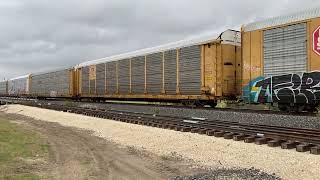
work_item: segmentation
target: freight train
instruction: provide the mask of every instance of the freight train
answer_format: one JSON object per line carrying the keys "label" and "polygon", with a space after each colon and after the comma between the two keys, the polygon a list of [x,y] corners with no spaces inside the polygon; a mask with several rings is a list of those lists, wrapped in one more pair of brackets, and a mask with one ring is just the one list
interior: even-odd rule
{"label": "freight train", "polygon": [[320,90],[320,7],[310,10],[243,25],[240,31],[226,30],[217,37],[210,36],[181,41],[155,47],[122,54],[82,63],[70,68],[60,69],[48,72],[34,73],[0,82],[0,96],[6,96],[44,98],[60,97],[64,98],[102,100],[111,99],[128,100],[163,101],[175,101],[187,104],[208,105],[215,106],[219,99],[232,99],[239,97],[246,102],[253,103],[270,103],[275,104],[283,111],[314,111],[319,104]]}

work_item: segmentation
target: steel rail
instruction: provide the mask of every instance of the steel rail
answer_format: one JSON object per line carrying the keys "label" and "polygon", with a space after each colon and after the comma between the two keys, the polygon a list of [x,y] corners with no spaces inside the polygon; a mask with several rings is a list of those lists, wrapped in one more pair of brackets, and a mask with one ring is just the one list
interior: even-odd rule
{"label": "steel rail", "polygon": [[283,148],[289,148],[296,147],[297,151],[304,152],[309,151],[313,154],[320,154],[320,130],[301,128],[295,128],[276,126],[272,126],[257,124],[250,124],[219,120],[197,119],[186,117],[170,116],[166,116],[151,114],[126,111],[112,110],[92,108],[72,107],[54,104],[39,103],[32,101],[26,101],[24,102],[20,101],[19,104],[44,108],[74,113],[103,118],[132,123],[152,126],[162,128],[173,129],[178,131],[191,132],[202,134],[206,134],[210,136],[223,137],[227,139],[242,140],[246,142],[254,142],[257,144],[267,144],[271,146],[281,146]]}

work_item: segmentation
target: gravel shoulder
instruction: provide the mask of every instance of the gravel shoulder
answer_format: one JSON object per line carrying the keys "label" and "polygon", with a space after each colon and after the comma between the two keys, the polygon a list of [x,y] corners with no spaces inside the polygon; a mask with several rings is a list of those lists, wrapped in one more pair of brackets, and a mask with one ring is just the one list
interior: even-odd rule
{"label": "gravel shoulder", "polygon": [[186,175],[200,170],[190,167],[185,161],[160,157],[149,153],[138,150],[132,147],[120,147],[116,144],[99,137],[91,136],[92,132],[72,127],[66,127],[54,122],[39,121],[19,114],[8,114],[0,113],[0,118],[6,118],[24,128],[39,133],[47,141],[50,146],[49,158],[40,160],[34,159],[29,165],[17,166],[21,172],[32,170],[40,179],[64,179],[68,180],[85,179],[135,179],[139,180],[162,179],[167,179],[182,175]]}
{"label": "gravel shoulder", "polygon": [[[294,150],[282,150],[279,148],[270,148],[266,146],[260,146],[216,138],[197,134],[185,133],[156,128],[124,123],[115,121],[90,117],[74,114],[17,105],[9,105],[5,112],[10,113],[23,115],[44,121],[58,123],[63,126],[70,127],[75,127],[91,131],[94,135],[118,144],[124,147],[131,147],[140,151],[149,152],[156,155],[162,159],[179,159],[186,160],[192,164],[194,168],[202,168],[202,167],[214,169],[229,168],[227,169],[237,168],[248,169],[252,168],[259,169],[269,174],[275,174],[285,179],[317,179],[320,175],[319,166],[320,168],[320,156],[311,155],[307,153],[299,153]],[[61,133],[58,130],[56,134]],[[184,176],[183,173],[178,176]]]}

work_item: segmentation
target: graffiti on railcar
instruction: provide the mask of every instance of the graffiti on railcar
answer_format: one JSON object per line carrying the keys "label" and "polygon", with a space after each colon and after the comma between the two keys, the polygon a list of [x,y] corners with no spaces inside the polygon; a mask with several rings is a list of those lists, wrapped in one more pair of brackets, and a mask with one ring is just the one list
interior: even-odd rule
{"label": "graffiti on railcar", "polygon": [[289,103],[303,103],[312,104],[317,102],[320,98],[320,71],[314,71],[312,72],[306,72],[301,75],[297,74],[288,74],[276,76],[266,77],[260,77],[251,81],[248,86],[244,87],[244,97],[251,102],[262,103],[268,102]]}

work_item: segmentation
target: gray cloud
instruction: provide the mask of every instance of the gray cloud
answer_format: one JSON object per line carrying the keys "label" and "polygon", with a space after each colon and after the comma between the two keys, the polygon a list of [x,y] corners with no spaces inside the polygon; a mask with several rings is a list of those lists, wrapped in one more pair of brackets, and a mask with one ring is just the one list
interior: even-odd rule
{"label": "gray cloud", "polygon": [[200,34],[211,32],[219,33],[228,28],[239,29],[242,24],[318,6],[320,6],[320,1],[314,0],[271,0],[267,1],[247,0],[231,0],[227,1],[211,0],[157,0],[152,1],[148,0],[81,0],[56,1],[48,0],[10,0],[0,2],[0,25],[1,29],[0,36],[0,79],[9,78],[29,73],[52,69],[59,67],[69,67],[85,61],[100,58],[111,55],[179,40]]}

